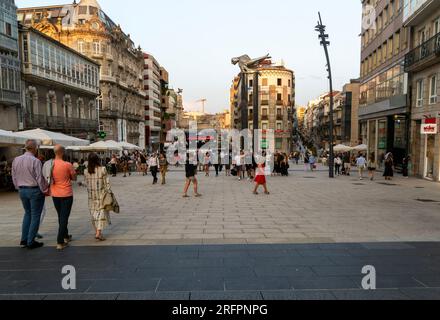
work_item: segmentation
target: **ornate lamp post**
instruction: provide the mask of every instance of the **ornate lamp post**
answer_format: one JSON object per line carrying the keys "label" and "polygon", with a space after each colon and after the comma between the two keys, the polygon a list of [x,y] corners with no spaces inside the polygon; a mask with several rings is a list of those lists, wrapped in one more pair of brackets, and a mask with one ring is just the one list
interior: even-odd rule
{"label": "ornate lamp post", "polygon": [[329,128],[330,151],[329,158],[329,177],[334,178],[334,149],[333,119],[334,99],[333,94],[333,90],[332,73],[328,49],[330,42],[328,41],[329,35],[325,33],[326,31],[326,27],[327,26],[323,25],[320,13],[318,13],[319,17],[318,25],[314,28],[319,34],[320,43],[324,48],[327,64],[328,77],[329,81],[330,93],[330,102],[329,123],[330,121]]}

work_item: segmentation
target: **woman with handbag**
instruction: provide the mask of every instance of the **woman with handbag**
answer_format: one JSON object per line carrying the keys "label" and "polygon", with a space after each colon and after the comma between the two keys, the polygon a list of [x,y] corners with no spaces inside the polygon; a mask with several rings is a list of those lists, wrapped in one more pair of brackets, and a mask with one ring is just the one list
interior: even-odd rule
{"label": "woman with handbag", "polygon": [[112,192],[108,174],[106,168],[100,165],[100,160],[97,154],[91,153],[88,158],[88,166],[84,173],[84,183],[88,190],[88,201],[92,224],[95,230],[95,239],[99,241],[104,241],[106,240],[103,235],[104,228],[111,224],[110,215],[110,211],[119,212],[119,207]]}

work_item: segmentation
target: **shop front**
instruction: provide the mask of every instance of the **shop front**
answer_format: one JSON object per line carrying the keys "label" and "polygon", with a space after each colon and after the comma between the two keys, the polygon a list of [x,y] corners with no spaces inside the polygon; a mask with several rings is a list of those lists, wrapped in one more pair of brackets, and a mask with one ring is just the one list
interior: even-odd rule
{"label": "shop front", "polygon": [[368,145],[368,157],[374,155],[376,161],[382,169],[385,156],[389,151],[393,153],[396,165],[401,165],[404,158],[407,154],[408,146],[408,133],[409,123],[407,115],[402,114],[375,119],[372,119],[361,122],[361,137],[362,143]]}
{"label": "shop front", "polygon": [[414,165],[414,174],[427,180],[439,182],[440,180],[440,158],[439,149],[440,143],[438,127],[438,123],[439,119],[426,117],[426,119],[414,121],[414,127],[413,132],[414,136],[412,157]]}

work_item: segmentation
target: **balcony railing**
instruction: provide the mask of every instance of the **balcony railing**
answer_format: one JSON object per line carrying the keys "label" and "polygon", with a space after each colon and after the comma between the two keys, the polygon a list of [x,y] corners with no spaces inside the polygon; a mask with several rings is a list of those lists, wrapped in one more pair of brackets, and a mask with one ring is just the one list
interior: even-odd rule
{"label": "balcony railing", "polygon": [[70,118],[61,117],[53,116],[39,115],[35,115],[27,114],[24,118],[24,123],[25,129],[31,129],[38,128],[45,129],[64,130],[68,131],[71,130],[75,131],[79,131],[83,130],[90,131],[97,129],[97,120],[88,119]]}
{"label": "balcony railing", "polygon": [[419,66],[424,65],[425,62],[431,62],[435,59],[440,57],[440,32],[413,50],[408,53],[405,57],[405,71],[411,71]]}

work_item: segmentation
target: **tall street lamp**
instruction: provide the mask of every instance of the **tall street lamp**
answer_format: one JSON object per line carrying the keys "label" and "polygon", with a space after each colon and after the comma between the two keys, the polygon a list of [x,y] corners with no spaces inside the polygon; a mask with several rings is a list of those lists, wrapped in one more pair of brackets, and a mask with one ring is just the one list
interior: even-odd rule
{"label": "tall street lamp", "polygon": [[330,131],[329,136],[330,143],[329,166],[329,177],[334,179],[334,148],[333,143],[334,145],[333,124],[333,114],[334,104],[333,89],[332,74],[330,60],[328,51],[328,47],[331,43],[328,41],[329,35],[325,33],[326,31],[326,26],[322,22],[321,15],[322,14],[318,13],[319,17],[318,25],[314,28],[319,34],[320,43],[324,48],[324,50],[327,62],[327,67],[329,83],[330,91],[330,102],[329,123],[330,121],[329,128]]}

